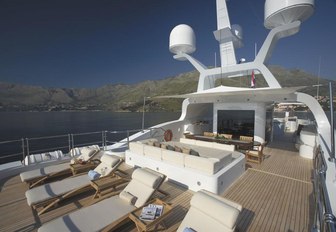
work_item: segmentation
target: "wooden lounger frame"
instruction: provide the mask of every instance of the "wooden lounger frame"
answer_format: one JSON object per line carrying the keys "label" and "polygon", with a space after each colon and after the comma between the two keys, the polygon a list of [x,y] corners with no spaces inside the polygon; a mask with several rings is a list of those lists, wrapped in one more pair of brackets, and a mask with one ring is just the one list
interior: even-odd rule
{"label": "wooden lounger frame", "polygon": [[[42,184],[46,181],[50,179],[64,176],[68,176],[72,175],[72,172],[70,166],[70,162],[69,164],[69,168],[61,171],[52,173],[42,176],[37,177],[29,180],[25,181],[28,185],[29,190],[30,189],[34,187]],[[88,162],[92,161],[95,156],[100,152],[100,150],[96,150],[96,151],[90,158],[87,162]]]}
{"label": "wooden lounger frame", "polygon": [[[113,230],[127,222],[130,221],[129,216],[128,218],[129,214],[128,212],[127,214],[118,219],[107,226],[103,229],[100,231],[105,232],[111,231]],[[143,205],[135,209],[134,211],[141,207],[145,206],[149,202],[153,199],[152,198],[156,191],[158,191],[165,195],[165,197],[169,196],[169,194],[159,189],[165,180],[167,176],[160,173],[163,177],[161,181],[155,191],[154,190],[151,196],[150,196],[148,201]]]}
{"label": "wooden lounger frame", "polygon": [[[47,211],[52,208],[57,207],[58,204],[62,201],[71,197],[75,196],[93,189],[93,188],[90,183],[82,187],[74,189],[62,195],[60,195],[32,205],[32,209],[36,211],[37,215],[39,216]],[[112,188],[114,189],[118,186],[129,181],[129,178],[125,178],[120,176],[121,175],[116,174],[117,171],[126,174],[125,172],[118,170],[118,168],[121,164],[124,161],[120,159],[120,160],[114,167],[114,169],[110,174],[100,178],[107,178],[114,177],[118,178],[116,179],[114,184],[112,184]],[[44,208],[39,211],[38,212],[38,208],[42,207]],[[77,175],[75,176],[79,176],[81,175]]]}

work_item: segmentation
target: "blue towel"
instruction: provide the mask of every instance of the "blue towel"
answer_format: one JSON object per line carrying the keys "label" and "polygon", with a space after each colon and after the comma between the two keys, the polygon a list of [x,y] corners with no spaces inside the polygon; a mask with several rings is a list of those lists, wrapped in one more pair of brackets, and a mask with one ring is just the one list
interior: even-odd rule
{"label": "blue towel", "polygon": [[189,227],[185,227],[187,228],[184,228],[183,232],[198,232],[193,229]]}
{"label": "blue towel", "polygon": [[90,170],[88,173],[89,179],[92,180],[98,179],[100,176],[100,174],[93,170]]}

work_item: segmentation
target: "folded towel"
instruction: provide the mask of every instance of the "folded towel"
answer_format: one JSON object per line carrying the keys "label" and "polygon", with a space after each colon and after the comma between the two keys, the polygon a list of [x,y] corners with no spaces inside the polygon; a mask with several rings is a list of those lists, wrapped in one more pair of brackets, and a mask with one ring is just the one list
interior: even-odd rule
{"label": "folded towel", "polygon": [[183,232],[195,232],[197,231],[189,227],[185,227],[187,228],[184,228]]}
{"label": "folded towel", "polygon": [[89,179],[92,180],[98,179],[100,176],[100,174],[93,170],[90,170],[88,173]]}

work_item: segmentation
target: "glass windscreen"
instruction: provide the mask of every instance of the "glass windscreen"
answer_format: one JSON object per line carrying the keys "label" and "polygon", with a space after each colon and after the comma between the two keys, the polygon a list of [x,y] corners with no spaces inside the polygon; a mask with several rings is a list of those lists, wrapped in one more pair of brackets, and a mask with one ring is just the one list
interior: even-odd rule
{"label": "glass windscreen", "polygon": [[218,114],[217,133],[224,134],[232,134],[234,139],[238,139],[240,135],[241,136],[253,136],[254,134],[254,123],[255,111],[253,110],[218,110]]}

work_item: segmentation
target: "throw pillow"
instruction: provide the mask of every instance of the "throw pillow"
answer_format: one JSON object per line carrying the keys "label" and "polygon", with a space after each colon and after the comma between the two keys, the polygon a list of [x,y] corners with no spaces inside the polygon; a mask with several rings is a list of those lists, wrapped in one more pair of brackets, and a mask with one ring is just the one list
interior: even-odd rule
{"label": "throw pillow", "polygon": [[169,145],[167,145],[167,150],[175,151],[175,148],[173,146]]}
{"label": "throw pillow", "polygon": [[185,154],[190,154],[191,149],[189,148],[182,148],[182,152]]}
{"label": "throw pillow", "polygon": [[160,147],[160,143],[158,142],[154,142],[154,146],[156,147]]}
{"label": "throw pillow", "polygon": [[190,155],[196,156],[200,156],[198,152],[192,149],[190,151]]}
{"label": "throw pillow", "polygon": [[175,147],[175,151],[178,152],[182,152],[182,149],[180,147],[176,146]]}
{"label": "throw pillow", "polygon": [[161,148],[163,149],[167,149],[167,145],[165,144],[161,144]]}

